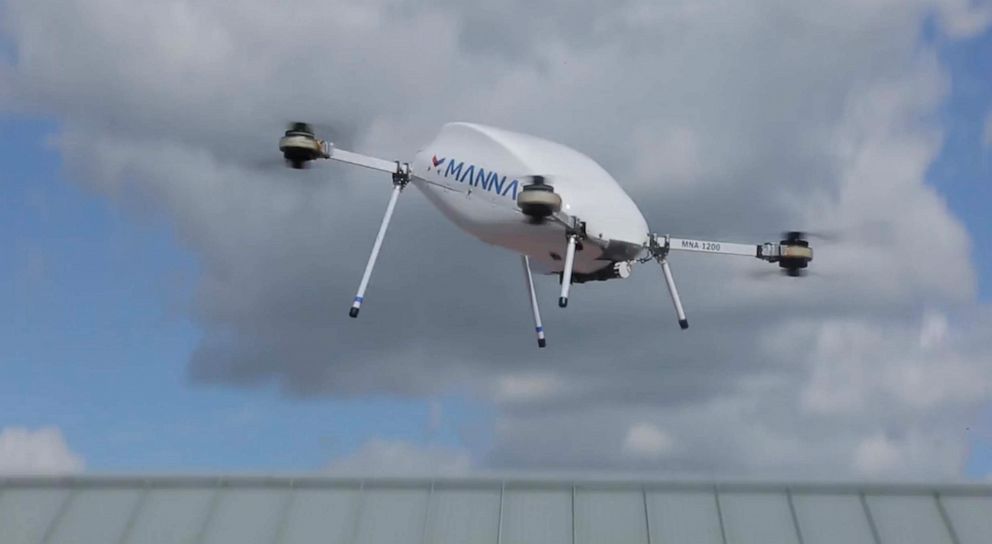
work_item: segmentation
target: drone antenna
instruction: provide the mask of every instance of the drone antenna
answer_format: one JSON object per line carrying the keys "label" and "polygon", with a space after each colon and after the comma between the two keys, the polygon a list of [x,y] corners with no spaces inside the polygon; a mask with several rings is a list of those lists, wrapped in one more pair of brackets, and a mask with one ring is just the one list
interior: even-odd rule
{"label": "drone antenna", "polygon": [[396,170],[393,174],[393,189],[383,218],[379,229],[360,284],[349,313],[350,317],[357,318],[362,304],[364,301],[365,295],[382,243],[390,222],[400,193],[410,181],[410,170],[408,165],[396,162]]}
{"label": "drone antenna", "polygon": [[529,258],[525,255],[521,255],[521,259],[525,275],[534,322],[538,345],[540,349],[546,347],[546,341],[538,303],[534,285],[532,272],[530,267]]}

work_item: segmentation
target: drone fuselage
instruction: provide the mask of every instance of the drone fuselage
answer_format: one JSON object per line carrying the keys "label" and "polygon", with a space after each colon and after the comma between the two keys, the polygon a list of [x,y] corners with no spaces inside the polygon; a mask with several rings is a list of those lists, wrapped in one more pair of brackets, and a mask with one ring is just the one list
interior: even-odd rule
{"label": "drone fuselage", "polygon": [[575,257],[574,271],[579,274],[590,274],[620,261],[631,261],[642,252],[649,238],[647,222],[634,202],[603,168],[587,156],[563,145],[535,137],[476,124],[451,123],[444,126],[438,136],[419,152],[410,166],[412,181],[443,214],[462,229],[483,241],[528,256],[549,273],[562,272],[567,228],[553,221],[535,222],[523,214],[517,205],[516,199],[530,175],[543,175],[562,200],[561,211],[584,221],[586,237]]}

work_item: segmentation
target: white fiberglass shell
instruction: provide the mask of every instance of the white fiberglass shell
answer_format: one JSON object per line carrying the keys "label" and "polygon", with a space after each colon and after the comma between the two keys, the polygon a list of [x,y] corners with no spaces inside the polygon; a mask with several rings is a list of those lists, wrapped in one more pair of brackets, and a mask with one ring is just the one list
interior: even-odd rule
{"label": "white fiberglass shell", "polygon": [[561,271],[560,256],[564,253],[565,239],[563,227],[552,222],[536,225],[529,223],[516,206],[516,196],[531,175],[543,175],[562,198],[562,211],[585,222],[589,238],[583,251],[576,253],[576,272],[592,272],[615,260],[631,258],[633,252],[647,241],[648,233],[647,223],[637,206],[610,175],[592,159],[566,146],[532,136],[471,123],[449,123],[443,127],[438,136],[419,153],[411,166],[415,183],[446,216],[462,228],[482,240],[530,256],[552,271]]}

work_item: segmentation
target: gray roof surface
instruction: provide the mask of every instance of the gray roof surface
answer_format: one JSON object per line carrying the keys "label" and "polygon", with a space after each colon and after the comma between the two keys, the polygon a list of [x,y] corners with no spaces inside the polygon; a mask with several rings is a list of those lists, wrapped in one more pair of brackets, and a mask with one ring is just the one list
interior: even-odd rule
{"label": "gray roof surface", "polygon": [[377,544],[381,543],[448,544],[651,544],[684,543],[718,544],[829,543],[874,544],[987,544],[992,542],[992,485],[918,485],[644,482],[632,480],[472,479],[362,479],[317,477],[134,477],[85,476],[0,478],[0,542],[7,544],[120,543],[289,544],[304,543]]}

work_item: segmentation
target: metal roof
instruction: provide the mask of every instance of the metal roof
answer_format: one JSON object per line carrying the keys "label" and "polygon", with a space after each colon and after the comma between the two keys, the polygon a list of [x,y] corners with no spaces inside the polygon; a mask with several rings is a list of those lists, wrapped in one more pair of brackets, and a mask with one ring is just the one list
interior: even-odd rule
{"label": "metal roof", "polygon": [[643,544],[690,543],[713,544],[832,543],[869,544],[986,544],[992,541],[992,485],[920,485],[643,482],[632,480],[578,480],[477,478],[471,479],[366,479],[315,477],[126,477],[0,477],[0,542],[13,544],[112,543],[294,544],[298,543],[359,544],[398,543],[451,544]]}

